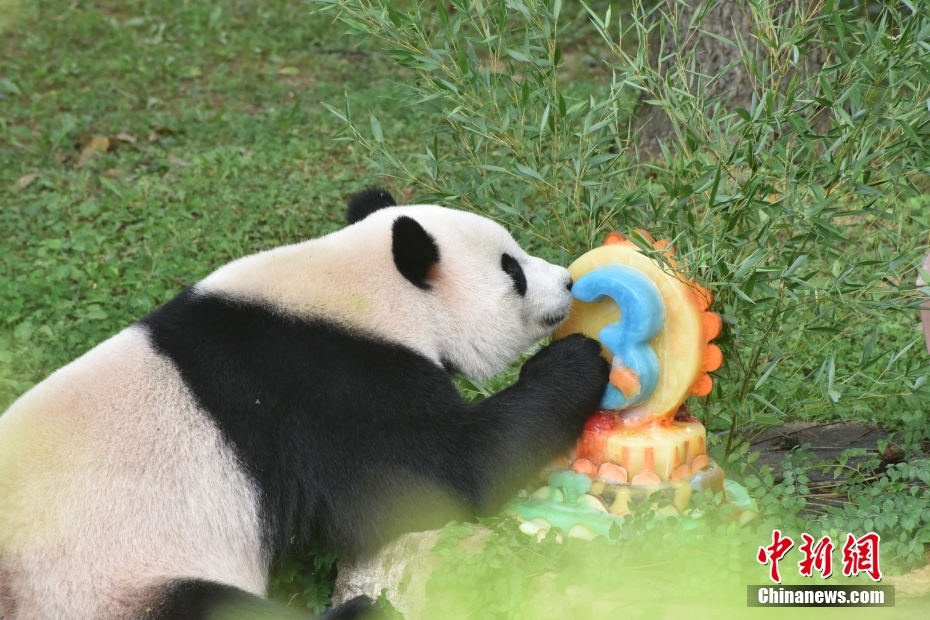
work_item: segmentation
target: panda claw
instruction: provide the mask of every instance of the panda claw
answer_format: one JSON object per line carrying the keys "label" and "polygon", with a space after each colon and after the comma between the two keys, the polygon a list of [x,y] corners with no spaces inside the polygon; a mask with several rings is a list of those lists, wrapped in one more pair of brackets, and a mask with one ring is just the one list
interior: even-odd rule
{"label": "panda claw", "polygon": [[579,406],[590,402],[592,411],[598,402],[609,379],[610,365],[601,355],[601,346],[597,341],[580,334],[574,334],[550,344],[542,349],[526,363],[521,371],[520,382],[532,382],[534,390],[551,389],[556,402],[567,400]]}
{"label": "panda claw", "polygon": [[537,375],[555,373],[560,374],[571,373],[575,371],[585,374],[591,373],[595,376],[604,375],[602,384],[606,384],[609,373],[609,365],[601,355],[601,346],[597,341],[581,334],[573,334],[565,338],[555,341],[543,348],[529,360],[525,363],[521,373],[521,379],[530,379]]}

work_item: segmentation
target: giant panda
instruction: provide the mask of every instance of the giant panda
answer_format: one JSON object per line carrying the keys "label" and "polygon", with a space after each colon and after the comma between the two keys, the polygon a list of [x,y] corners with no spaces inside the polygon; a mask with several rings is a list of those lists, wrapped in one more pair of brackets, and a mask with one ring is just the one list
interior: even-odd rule
{"label": "giant panda", "polygon": [[[397,206],[386,191],[372,188],[350,199],[345,228],[320,238],[234,260],[35,386],[0,417],[0,616],[3,620],[186,619],[233,617],[290,617],[264,599],[271,561],[314,534],[344,553],[366,554],[398,534],[495,511],[534,472],[571,446],[600,399],[609,369],[597,342],[578,335],[548,344],[524,364],[516,384],[473,405],[464,402],[451,379],[452,372],[479,379],[498,373],[520,353],[558,326],[569,313],[571,280],[567,270],[526,254],[502,226],[476,214],[433,205]],[[357,600],[330,612],[332,618],[361,617],[371,601]]]}

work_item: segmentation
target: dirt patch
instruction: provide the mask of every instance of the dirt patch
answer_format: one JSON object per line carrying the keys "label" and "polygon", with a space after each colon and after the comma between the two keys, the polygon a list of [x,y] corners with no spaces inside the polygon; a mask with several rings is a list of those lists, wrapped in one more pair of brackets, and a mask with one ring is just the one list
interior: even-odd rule
{"label": "dirt patch", "polygon": [[836,423],[805,423],[789,424],[763,432],[750,440],[750,451],[759,451],[759,456],[754,465],[757,469],[766,466],[771,467],[779,478],[783,471],[783,462],[792,450],[806,445],[811,457],[811,463],[837,463],[842,453],[849,449],[860,449],[865,451],[865,455],[850,457],[839,476],[834,477],[834,468],[811,467],[806,474],[810,480],[808,486],[812,495],[808,497],[809,503],[818,506],[838,506],[848,502],[848,496],[838,490],[848,476],[870,460],[878,457],[881,464],[870,475],[880,473],[886,467],[902,460],[904,454],[889,446],[880,452],[879,442],[888,437],[889,432],[860,422],[840,422]]}
{"label": "dirt patch", "polygon": [[839,422],[837,423],[807,423],[787,424],[772,430],[768,430],[750,440],[751,450],[757,450],[761,453],[756,465],[768,465],[778,470],[788,450],[809,443],[809,450],[816,455],[818,461],[836,460],[845,449],[858,448],[878,452],[878,442],[888,436],[888,432],[859,422]]}

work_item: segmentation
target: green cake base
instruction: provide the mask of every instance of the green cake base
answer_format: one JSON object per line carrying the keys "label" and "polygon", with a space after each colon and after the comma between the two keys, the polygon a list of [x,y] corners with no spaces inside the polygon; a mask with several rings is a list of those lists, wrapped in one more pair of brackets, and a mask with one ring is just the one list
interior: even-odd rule
{"label": "green cake base", "polygon": [[722,470],[712,461],[705,470],[689,479],[652,485],[610,484],[570,470],[551,471],[547,479],[548,484],[513,500],[505,506],[505,511],[514,515],[521,521],[520,530],[541,540],[553,527],[571,537],[591,540],[599,536],[609,537],[612,526],[622,523],[624,516],[636,510],[649,510],[666,517],[673,516],[698,522],[701,516],[688,509],[692,491],[701,492],[708,488],[722,490],[724,501],[738,508],[737,519],[741,525],[757,517],[758,508],[743,486],[731,480],[724,479]]}

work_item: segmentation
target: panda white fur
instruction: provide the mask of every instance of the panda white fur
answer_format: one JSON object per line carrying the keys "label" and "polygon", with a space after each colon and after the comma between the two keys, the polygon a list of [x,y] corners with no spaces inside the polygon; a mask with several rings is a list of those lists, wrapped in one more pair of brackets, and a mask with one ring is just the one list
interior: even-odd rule
{"label": "panda white fur", "polygon": [[[20,398],[0,419],[0,617],[4,620],[69,619],[215,618],[223,608],[287,617],[263,599],[271,561],[313,534],[346,553],[369,553],[397,534],[493,511],[531,474],[571,445],[599,400],[609,370],[597,343],[577,335],[548,345],[526,363],[515,385],[473,406],[463,402],[448,374],[455,371],[477,379],[493,375],[564,319],[569,309],[571,280],[566,270],[526,254],[501,226],[475,214],[434,206],[395,206],[389,194],[373,188],[350,200],[347,228],[321,238],[252,255],[227,264],[162,307],[58,371]],[[332,618],[360,617],[371,602],[357,600],[330,612]]]}

